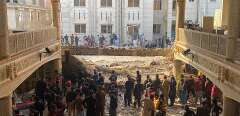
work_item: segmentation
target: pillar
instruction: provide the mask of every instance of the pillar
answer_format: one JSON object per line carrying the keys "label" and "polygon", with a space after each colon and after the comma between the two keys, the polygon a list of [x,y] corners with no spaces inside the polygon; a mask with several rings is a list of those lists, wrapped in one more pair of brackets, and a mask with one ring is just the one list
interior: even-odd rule
{"label": "pillar", "polygon": [[8,39],[8,21],[7,12],[7,8],[5,0],[0,0],[0,28],[1,26],[0,33],[0,59],[5,58],[3,57],[7,57],[9,56],[9,52],[8,48],[9,50],[8,44],[9,46]]}
{"label": "pillar", "polygon": [[60,0],[51,0],[52,5],[53,17],[53,24],[57,29],[57,40],[61,40],[61,33],[60,18]]}
{"label": "pillar", "polygon": [[53,61],[53,67],[51,67],[55,70],[53,71],[58,71],[60,74],[62,71],[62,63],[61,59],[57,59]]}
{"label": "pillar", "polygon": [[239,108],[240,106],[238,102],[233,100],[234,99],[229,98],[225,96],[223,99],[223,116],[239,116],[240,115],[239,112]]}
{"label": "pillar", "polygon": [[[227,37],[228,35],[227,48],[227,59],[231,59],[230,60],[234,59],[235,51],[235,44],[236,39],[240,37],[240,22],[239,24],[240,16],[240,1],[238,0],[223,0],[223,11],[222,18],[223,16],[223,21],[222,21],[224,25],[225,25],[228,32]],[[235,18],[232,18],[233,17]]]}
{"label": "pillar", "polygon": [[0,116],[12,116],[13,115],[12,106],[12,96],[11,95],[3,98],[0,98]]}
{"label": "pillar", "polygon": [[183,65],[182,61],[178,60],[175,60],[174,63],[174,70],[175,76],[177,80],[180,80],[180,77],[183,71],[182,67]]}
{"label": "pillar", "polygon": [[176,16],[176,40],[179,40],[178,28],[184,28],[185,13],[185,0],[177,0],[176,4],[177,2],[177,9],[176,13],[177,11]]}

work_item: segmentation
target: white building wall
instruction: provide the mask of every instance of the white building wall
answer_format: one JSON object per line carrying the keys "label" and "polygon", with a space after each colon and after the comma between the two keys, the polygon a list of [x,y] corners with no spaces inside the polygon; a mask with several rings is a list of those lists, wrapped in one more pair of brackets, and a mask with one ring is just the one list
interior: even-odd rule
{"label": "white building wall", "polygon": [[153,8],[153,0],[145,0],[141,1],[143,2],[143,10],[142,8],[143,12],[143,21],[142,25],[143,24],[142,28],[144,28],[141,30],[144,30],[140,33],[144,33],[146,41],[147,40],[152,40],[153,36],[153,13],[154,15]]}
{"label": "white building wall", "polygon": [[203,16],[214,16],[215,14],[216,9],[220,9],[221,5],[221,0],[194,0],[194,2],[189,2],[189,0],[186,0],[185,20],[192,20],[194,24],[195,23],[201,24],[199,25],[202,26],[202,20]]}
{"label": "white building wall", "polygon": [[[172,30],[172,22],[176,20],[175,11],[172,10],[173,4],[173,0],[162,0],[163,7],[161,11],[154,11],[153,8],[154,0],[140,0],[140,4],[139,7],[128,7],[128,0],[112,0],[112,7],[101,7],[100,2],[102,0],[86,0],[86,7],[74,7],[74,0],[61,0],[61,4],[62,14],[61,18],[62,22],[62,33],[74,34],[74,23],[87,23],[86,30],[86,35],[93,35],[96,37],[101,35],[101,24],[112,24],[112,32],[122,37],[122,43],[125,43],[131,41],[131,36],[128,35],[127,25],[135,24],[133,25],[139,25],[139,34],[144,34],[145,39],[150,40],[155,40],[161,38],[167,39],[165,38],[173,39],[172,36],[173,35]],[[194,2],[189,2],[189,0],[186,0],[186,10],[185,20],[191,20],[200,24],[202,23],[202,16],[214,16],[215,10],[220,8],[221,0],[212,1],[210,0],[194,0]],[[153,34],[153,24],[161,24],[161,34]],[[109,37],[110,34],[104,34],[105,37]],[[79,20],[78,16],[79,11],[81,15]],[[85,12],[85,19],[82,17]],[[100,17],[102,13],[102,18]]]}

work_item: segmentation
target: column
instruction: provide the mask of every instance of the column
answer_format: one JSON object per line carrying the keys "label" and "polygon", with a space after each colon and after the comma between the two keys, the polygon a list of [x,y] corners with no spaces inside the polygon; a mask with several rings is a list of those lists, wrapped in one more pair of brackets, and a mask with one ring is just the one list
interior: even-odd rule
{"label": "column", "polygon": [[239,111],[238,110],[240,109],[238,109],[240,106],[238,102],[233,100],[232,99],[225,96],[224,95],[223,102],[223,116],[239,116]]}
{"label": "column", "polygon": [[183,65],[182,61],[178,60],[174,60],[174,70],[175,76],[177,80],[180,80],[180,77],[183,71],[182,67]]}
{"label": "column", "polygon": [[227,37],[228,35],[227,48],[227,59],[231,60],[234,59],[235,51],[235,44],[236,39],[240,37],[240,22],[239,24],[240,16],[240,1],[238,0],[223,0],[223,11],[222,13],[223,21],[222,21],[224,25],[225,25],[228,32]]}
{"label": "column", "polygon": [[8,39],[8,21],[7,12],[7,8],[6,4],[4,0],[0,0],[0,28],[1,26],[0,33],[0,59],[8,56],[9,55],[9,51],[8,48],[9,50],[8,44],[9,46]]}
{"label": "column", "polygon": [[53,13],[53,24],[57,29],[57,40],[61,40],[61,35],[60,20],[60,1],[58,0],[51,0]]}
{"label": "column", "polygon": [[58,73],[61,73],[62,71],[62,63],[61,59],[57,59],[53,61],[53,67],[51,67],[55,70],[53,71],[58,71]]}
{"label": "column", "polygon": [[13,115],[12,106],[12,99],[11,95],[3,98],[0,98],[0,116],[12,116]]}
{"label": "column", "polygon": [[184,24],[185,14],[185,0],[177,0],[176,4],[177,3],[176,19],[176,40],[179,40],[178,28],[184,28]]}

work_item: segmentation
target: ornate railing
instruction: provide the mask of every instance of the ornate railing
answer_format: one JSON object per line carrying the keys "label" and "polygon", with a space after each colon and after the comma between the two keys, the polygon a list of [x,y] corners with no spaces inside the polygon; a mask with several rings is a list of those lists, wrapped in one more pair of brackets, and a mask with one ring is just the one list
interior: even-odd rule
{"label": "ornate railing", "polygon": [[227,36],[215,34],[203,32],[192,30],[187,29],[179,28],[179,42],[185,44],[194,46],[211,52],[221,56],[226,57],[227,53]]}
{"label": "ornate railing", "polygon": [[0,83],[5,80],[6,80],[7,76],[7,72],[6,65],[0,65]]}
{"label": "ornate railing", "polygon": [[43,44],[48,44],[53,42],[57,40],[57,35],[56,28],[52,27],[52,28],[30,32],[13,33],[9,35],[9,51],[11,56],[22,52],[34,48]]}

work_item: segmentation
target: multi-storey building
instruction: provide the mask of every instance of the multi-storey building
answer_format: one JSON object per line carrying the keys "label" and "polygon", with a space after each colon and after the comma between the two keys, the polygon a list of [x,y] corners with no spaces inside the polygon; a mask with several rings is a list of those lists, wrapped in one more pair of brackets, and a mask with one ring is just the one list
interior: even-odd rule
{"label": "multi-storey building", "polygon": [[132,40],[130,39],[135,38],[139,35],[144,35],[145,39],[150,40],[155,39],[159,39],[162,35],[162,25],[163,21],[161,20],[163,16],[162,15],[162,6],[161,0],[96,0],[62,0],[61,4],[62,8],[62,27],[63,25],[62,32],[64,34],[74,34],[83,35],[95,35],[93,36],[103,35],[107,37],[111,34],[114,33],[120,36],[120,38],[127,38],[121,41],[126,42]]}
{"label": "multi-storey building", "polygon": [[[13,93],[20,87],[20,89],[24,82],[32,77],[39,77],[34,79],[31,81],[35,81],[41,77],[46,77],[46,75],[53,77],[54,71],[61,72],[61,63],[60,40],[60,24],[59,11],[60,5],[58,0],[0,0],[0,63],[0,116],[12,116],[13,114],[12,100],[14,95]],[[33,83],[28,84],[24,84],[30,87]],[[45,73],[50,72],[47,74]]]}
{"label": "multi-storey building", "polygon": [[[122,38],[122,42],[125,43],[130,41],[134,38],[137,38],[137,35],[143,35],[146,40],[154,41],[155,42],[160,39],[171,39],[171,40],[175,38],[176,6],[176,0],[96,0],[61,0],[62,22],[62,34],[76,34],[81,36],[88,35],[93,35],[96,37],[103,35],[107,37],[111,34],[114,33],[118,35]],[[215,16],[215,10],[220,8],[221,0],[186,0],[186,19],[199,24],[202,26],[202,16]]]}

